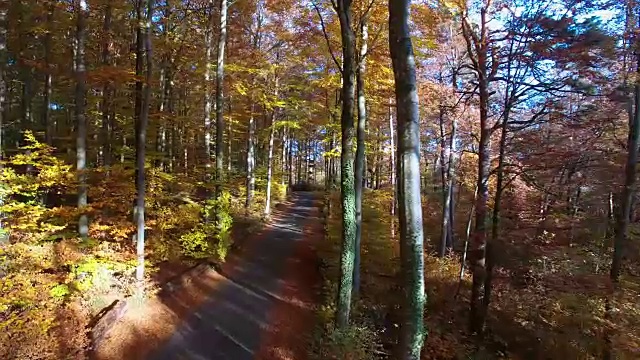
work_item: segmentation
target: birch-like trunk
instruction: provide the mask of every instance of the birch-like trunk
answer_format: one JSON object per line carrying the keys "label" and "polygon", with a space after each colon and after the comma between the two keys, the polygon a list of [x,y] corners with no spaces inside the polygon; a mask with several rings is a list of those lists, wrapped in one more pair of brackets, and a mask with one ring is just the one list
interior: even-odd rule
{"label": "birch-like trunk", "polygon": [[[276,121],[278,108],[276,106],[273,110],[271,117],[271,126],[269,140],[268,150],[267,173],[267,181],[266,200],[264,212],[265,217],[269,217],[271,212],[271,201],[273,164],[274,142],[276,130]],[[274,77],[274,87],[275,85],[274,97],[277,102],[279,99],[279,80],[277,72]],[[278,57],[276,54],[276,60]]]}
{"label": "birch-like trunk", "polygon": [[358,111],[357,118],[357,145],[355,163],[355,185],[356,219],[355,254],[353,276],[353,288],[352,286],[353,297],[358,297],[360,286],[360,274],[362,226],[362,209],[363,183],[365,179],[365,159],[367,111],[365,93],[365,83],[364,79],[366,68],[366,56],[368,49],[368,29],[366,15],[363,15],[360,24],[361,45],[358,60],[358,64],[356,76],[357,88],[357,107]]}
{"label": "birch-like trunk", "polygon": [[205,161],[206,172],[205,177],[208,181],[212,179],[212,151],[211,147],[212,143],[212,126],[211,122],[212,104],[212,93],[210,87],[212,66],[213,68],[212,59],[213,19],[213,0],[209,0],[207,8],[209,17],[207,22],[207,26],[205,32],[205,63],[204,82],[203,86],[204,90],[204,123]]}
{"label": "birch-like trunk", "polygon": [[407,360],[419,360],[424,340],[424,308],[426,300],[424,278],[423,227],[421,199],[420,147],[419,108],[414,54],[409,26],[410,0],[397,0],[389,3],[389,40],[395,80],[395,89],[397,108],[398,134],[398,189],[401,271],[403,294],[402,307],[402,318],[398,353],[398,359]]}
{"label": "birch-like trunk", "polygon": [[144,27],[144,47],[146,63],[145,84],[139,124],[136,152],[136,158],[138,174],[137,175],[137,219],[136,223],[137,231],[137,239],[136,250],[138,263],[136,269],[136,280],[141,284],[144,279],[145,241],[145,190],[146,184],[145,173],[146,151],[146,138],[151,98],[152,65],[151,32],[151,28],[152,4],[151,0],[141,0],[142,4],[140,5],[144,10],[144,5],[147,5],[147,13],[145,17],[141,19],[141,28]]}
{"label": "birch-like trunk", "polygon": [[[215,149],[216,159],[216,179],[218,183],[217,189],[223,177],[223,173],[224,169],[223,165],[224,141],[224,129],[225,131],[223,112],[224,106],[223,102],[224,74],[224,68],[225,50],[227,35],[227,22],[228,0],[220,0],[219,15],[219,30],[220,32],[218,41],[217,52],[216,85],[216,145]],[[219,191],[216,192],[219,196]]]}

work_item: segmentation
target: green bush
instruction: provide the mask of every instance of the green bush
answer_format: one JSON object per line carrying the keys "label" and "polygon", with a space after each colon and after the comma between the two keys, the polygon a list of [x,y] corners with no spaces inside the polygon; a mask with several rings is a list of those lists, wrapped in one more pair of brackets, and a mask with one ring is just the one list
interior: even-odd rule
{"label": "green bush", "polygon": [[231,209],[231,194],[224,190],[217,199],[213,199],[207,200],[202,210],[202,221],[191,231],[182,235],[180,241],[184,255],[190,257],[197,259],[205,259],[214,258],[224,262],[231,244],[230,232],[233,221],[230,211]]}

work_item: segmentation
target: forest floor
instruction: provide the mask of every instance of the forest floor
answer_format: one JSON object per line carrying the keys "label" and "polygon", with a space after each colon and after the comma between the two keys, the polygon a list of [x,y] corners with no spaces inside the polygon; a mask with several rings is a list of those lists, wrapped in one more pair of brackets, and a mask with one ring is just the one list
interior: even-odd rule
{"label": "forest floor", "polygon": [[273,221],[260,232],[243,239],[234,239],[239,245],[217,271],[212,268],[182,281],[183,286],[177,291],[167,292],[132,306],[125,316],[119,321],[95,350],[94,358],[102,360],[113,359],[267,359],[272,360],[305,359],[309,342],[313,331],[315,295],[319,284],[318,263],[315,246],[323,237],[318,204],[320,199],[310,193],[298,193],[273,213]]}

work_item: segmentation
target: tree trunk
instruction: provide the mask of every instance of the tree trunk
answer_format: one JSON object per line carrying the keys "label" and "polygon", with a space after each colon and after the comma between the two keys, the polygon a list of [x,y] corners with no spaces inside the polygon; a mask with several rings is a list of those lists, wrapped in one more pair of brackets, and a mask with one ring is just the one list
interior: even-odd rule
{"label": "tree trunk", "polygon": [[208,181],[212,179],[212,151],[211,147],[212,143],[212,126],[211,122],[212,104],[212,96],[210,87],[211,77],[211,72],[213,65],[211,62],[212,56],[213,22],[214,18],[213,13],[213,0],[209,0],[207,8],[209,17],[207,21],[207,26],[205,32],[205,61],[204,84],[204,123],[205,161],[205,165],[206,169],[205,173],[205,177]]}
{"label": "tree trunk", "polygon": [[266,217],[270,216],[271,208],[271,195],[272,183],[273,161],[274,144],[275,132],[275,116],[273,116],[272,119],[270,134],[269,139],[268,151],[267,172],[267,179],[266,200],[264,214]]}
{"label": "tree trunk", "polygon": [[475,227],[471,245],[471,255],[473,276],[472,287],[472,293],[470,301],[470,328],[472,332],[481,334],[484,329],[486,314],[483,310],[488,303],[487,292],[485,288],[488,272],[486,260],[487,246],[486,230],[487,226],[489,193],[488,184],[491,170],[490,139],[493,128],[489,122],[489,100],[490,95],[488,69],[489,43],[487,24],[487,4],[481,10],[481,20],[480,34],[473,34],[473,30],[468,22],[465,14],[462,28],[469,53],[473,54],[472,60],[478,83],[480,122],[480,137],[478,151],[478,177],[477,181],[478,191],[475,213]]}
{"label": "tree trunk", "polygon": [[[216,171],[217,189],[219,187],[224,175],[223,161],[224,133],[225,128],[224,124],[223,109],[224,64],[226,40],[227,36],[227,20],[228,0],[220,0],[219,27],[220,32],[218,41],[217,54],[216,83],[216,147],[215,151],[216,155]],[[219,195],[219,190],[216,194]]]}
{"label": "tree trunk", "polygon": [[49,145],[53,145],[53,136],[50,117],[51,113],[52,80],[51,57],[52,28],[54,19],[53,19],[55,7],[55,1],[50,1],[48,5],[46,22],[47,24],[47,32],[44,39],[44,51],[45,73],[43,97],[43,115],[42,124],[45,134],[45,143]]}
{"label": "tree trunk", "polygon": [[[636,193],[637,186],[636,179],[638,156],[638,150],[640,139],[640,82],[634,81],[634,98],[635,96],[633,116],[629,118],[629,133],[627,143],[627,159],[625,167],[625,183],[620,195],[620,205],[619,210],[616,215],[616,221],[614,241],[614,250],[610,274],[611,281],[616,285],[619,281],[623,261],[627,244],[628,228],[632,210],[633,199]],[[640,77],[640,51],[636,50],[636,74]],[[640,38],[635,39],[636,44],[640,44]]]}
{"label": "tree trunk", "polygon": [[448,245],[451,241],[451,235],[449,231],[450,209],[450,194],[448,188],[447,189],[448,179],[447,162],[451,163],[451,149],[446,143],[446,135],[444,129],[444,122],[445,112],[442,104],[439,111],[440,143],[440,166],[441,172],[442,196],[442,210],[441,233],[441,240],[439,252],[439,257],[444,257],[446,254],[448,249]]}
{"label": "tree trunk", "polygon": [[287,137],[288,128],[285,126],[282,131],[282,146],[281,151],[282,149],[281,156],[281,185],[284,187],[286,184],[285,176],[286,172],[286,158],[288,142],[288,135]]}
{"label": "tree trunk", "polygon": [[142,3],[140,7],[144,8],[144,2],[147,1],[147,13],[144,19],[144,47],[146,58],[146,68],[144,94],[137,134],[138,134],[136,152],[137,168],[138,172],[137,177],[137,234],[137,256],[138,262],[136,270],[136,279],[140,284],[144,280],[145,238],[145,189],[146,185],[145,178],[146,144],[146,137],[151,99],[152,61],[151,36],[152,6],[152,0],[141,0]]}
{"label": "tree trunk", "polygon": [[353,274],[355,251],[356,220],[355,181],[353,142],[355,137],[353,109],[354,99],[355,51],[355,37],[352,28],[351,0],[337,0],[337,11],[340,23],[343,55],[342,76],[342,109],[341,120],[342,142],[341,165],[341,199],[343,211],[342,218],[343,229],[342,234],[342,242],[340,266],[340,278],[338,292],[336,322],[336,328],[345,329],[349,324],[353,279]]}
{"label": "tree trunk", "polygon": [[249,133],[248,135],[247,152],[247,178],[246,183],[247,187],[247,191],[245,207],[247,210],[250,209],[254,194],[255,188],[255,168],[256,164],[255,153],[255,134],[256,128],[254,114],[254,102],[252,97],[248,100],[251,102],[250,109],[250,113],[248,129]]}
{"label": "tree trunk", "polygon": [[443,222],[442,220],[443,232],[447,232],[443,240],[441,252],[441,256],[452,250],[454,245],[453,219],[454,211],[454,195],[455,173],[456,150],[455,145],[457,129],[457,125],[455,117],[452,117],[452,125],[447,154],[448,161],[446,175],[447,180],[445,201],[443,207]]}
{"label": "tree trunk", "polygon": [[394,217],[396,213],[397,203],[397,197],[396,174],[397,174],[396,167],[396,151],[397,153],[396,145],[394,139],[394,124],[393,109],[390,100],[389,111],[389,119],[390,141],[390,179],[393,197],[392,196],[391,213],[392,217]]}
{"label": "tree trunk", "polygon": [[475,207],[477,200],[478,190],[477,186],[475,187],[472,205],[469,214],[467,221],[466,231],[465,236],[465,240],[461,260],[460,281],[464,278],[465,269],[468,251],[468,246],[470,238],[474,212],[475,212]]}
{"label": "tree trunk", "polygon": [[357,134],[357,146],[355,164],[355,185],[356,219],[355,252],[353,280],[353,297],[357,298],[360,286],[360,275],[362,224],[362,209],[363,183],[365,175],[365,158],[367,111],[366,107],[365,88],[365,83],[364,79],[366,67],[366,61],[368,34],[366,15],[364,15],[360,22],[361,45],[356,76],[357,80],[357,99],[358,111]]}
{"label": "tree trunk", "polygon": [[[101,109],[102,115],[102,130],[101,134],[102,140],[102,162],[104,166],[111,166],[111,161],[112,148],[111,143],[112,122],[111,112],[112,104],[111,106],[113,87],[112,82],[107,79],[103,89]],[[102,53],[102,65],[106,67],[111,65],[111,32],[112,10],[111,2],[107,2],[105,10],[103,28],[103,35],[104,37]]]}
{"label": "tree trunk", "polygon": [[389,40],[395,80],[395,89],[397,109],[398,131],[398,190],[402,286],[404,298],[401,306],[403,310],[398,354],[398,358],[404,360],[419,360],[424,340],[424,308],[426,300],[424,280],[423,227],[421,199],[420,142],[418,96],[416,82],[415,62],[409,26],[410,0],[397,0],[389,3]]}
{"label": "tree trunk", "polygon": [[88,8],[85,0],[74,0],[74,6],[77,18],[76,29],[76,62],[75,75],[76,79],[75,100],[75,112],[77,131],[77,141],[76,145],[77,161],[78,183],[78,193],[77,206],[80,213],[79,224],[79,235],[85,241],[88,237],[88,215],[85,213],[88,200],[87,176],[86,172],[87,156],[87,135],[86,106],[86,78],[85,55],[86,27],[86,18],[88,15]]}
{"label": "tree trunk", "polygon": [[[4,133],[6,102],[7,104],[7,85],[6,72],[5,74],[7,63],[7,16],[8,10],[6,1],[0,4],[0,171],[2,171],[3,166],[2,162],[4,159]],[[0,243],[4,243],[8,240],[8,236],[4,228],[4,222],[5,214],[0,212]],[[0,206],[4,205],[4,197],[0,194]]]}

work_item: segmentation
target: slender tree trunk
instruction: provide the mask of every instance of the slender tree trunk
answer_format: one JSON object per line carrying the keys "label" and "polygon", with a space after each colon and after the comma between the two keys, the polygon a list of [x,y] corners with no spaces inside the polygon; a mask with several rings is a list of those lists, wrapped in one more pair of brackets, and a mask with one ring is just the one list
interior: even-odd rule
{"label": "slender tree trunk", "polygon": [[[101,134],[102,140],[102,161],[104,166],[110,166],[112,150],[111,142],[112,124],[113,123],[111,115],[113,86],[111,81],[107,80],[107,81],[103,88],[101,109],[102,115],[102,130]],[[106,67],[111,65],[111,52],[110,50],[112,41],[111,36],[112,8],[111,2],[107,2],[104,15],[103,32],[104,40],[102,46],[102,65]]]}
{"label": "slender tree trunk", "polygon": [[145,174],[146,150],[146,137],[151,99],[152,61],[151,37],[152,5],[152,0],[141,0],[143,9],[146,1],[147,11],[146,17],[141,20],[144,21],[144,46],[146,62],[145,84],[138,131],[136,154],[138,174],[137,175],[137,234],[137,256],[138,262],[136,270],[136,279],[140,284],[144,280],[145,240],[145,189],[146,185]]}
{"label": "slender tree trunk", "polygon": [[245,208],[248,210],[251,206],[253,199],[255,188],[255,168],[256,164],[255,153],[255,135],[256,127],[254,115],[254,102],[252,98],[250,98],[251,105],[250,106],[250,115],[248,128],[249,134],[248,133],[247,156],[247,178],[246,182],[247,186],[247,195],[246,199]]}
{"label": "slender tree trunk", "polygon": [[450,147],[446,145],[446,135],[444,129],[444,122],[445,112],[442,104],[440,107],[439,121],[440,131],[440,162],[442,190],[442,210],[441,233],[441,242],[438,256],[443,257],[446,255],[451,234],[449,233],[450,207],[450,195],[447,187],[448,181],[447,162],[451,163],[451,156]]}
{"label": "slender tree trunk", "polygon": [[[610,274],[611,281],[617,285],[621,274],[621,270],[627,244],[627,240],[629,223],[632,212],[632,204],[637,188],[636,173],[637,175],[638,150],[640,139],[640,83],[637,79],[634,83],[634,98],[635,96],[633,116],[629,120],[629,133],[627,143],[628,154],[625,169],[625,183],[620,195],[620,205],[619,210],[616,215],[616,221],[614,241],[614,250]],[[636,74],[640,77],[640,51],[636,49]],[[640,44],[640,38],[636,36],[635,41],[637,45]]]}
{"label": "slender tree trunk", "polygon": [[[3,171],[4,149],[4,128],[7,103],[7,81],[6,77],[7,55],[7,23],[8,3],[3,1],[0,5],[0,171]],[[5,213],[0,213],[0,244],[4,243],[8,240],[8,236],[4,228]],[[0,194],[0,206],[4,205],[4,197]]]}
{"label": "slender tree trunk", "polygon": [[212,104],[212,93],[210,88],[212,64],[213,22],[214,18],[213,13],[213,0],[209,0],[207,8],[208,16],[207,26],[205,32],[205,61],[204,86],[204,123],[205,161],[206,172],[205,179],[212,180],[212,156],[213,156],[211,147],[212,143],[212,126],[211,122]]}
{"label": "slender tree trunk", "polygon": [[275,116],[273,116],[271,126],[268,149],[267,174],[267,179],[266,200],[264,214],[266,217],[270,216],[271,210],[271,197],[272,183],[273,161],[274,144],[275,132]]}
{"label": "slender tree trunk", "polygon": [[[266,201],[264,213],[266,217],[269,217],[271,212],[271,198],[272,182],[273,164],[274,142],[276,130],[276,120],[278,108],[277,107],[273,109],[271,117],[271,126],[269,140],[268,151],[267,174],[267,180]],[[274,77],[274,87],[275,85],[274,97],[278,102],[279,98],[279,80],[277,72]],[[279,60],[279,54],[276,54],[276,62],[280,61]]]}
{"label": "slender tree trunk", "polygon": [[394,124],[393,109],[391,105],[389,105],[389,119],[390,141],[390,173],[392,193],[393,194],[391,208],[391,214],[393,218],[396,214],[397,200],[396,171],[396,151],[397,153],[396,145],[394,139]]}
{"label": "slender tree trunk", "polygon": [[455,148],[455,141],[456,123],[454,118],[452,121],[452,131],[447,153],[448,161],[446,175],[447,180],[445,189],[446,191],[443,207],[443,219],[442,224],[444,236],[443,237],[441,247],[441,257],[442,257],[453,249],[454,242],[453,225],[453,207],[454,187],[455,181],[454,177],[455,155],[454,156]]}
{"label": "slender tree trunk", "polygon": [[353,280],[353,274],[355,251],[356,220],[355,180],[354,162],[355,158],[353,148],[355,135],[354,126],[354,105],[355,49],[355,37],[352,27],[351,0],[337,0],[337,11],[340,23],[343,55],[342,76],[343,83],[342,90],[342,110],[341,119],[342,141],[341,168],[341,199],[343,211],[342,220],[343,227],[342,234],[342,243],[336,319],[336,327],[343,330],[349,325]]}
{"label": "slender tree trunk", "polygon": [[49,1],[47,12],[47,32],[44,39],[44,51],[45,73],[43,97],[43,114],[42,125],[45,131],[45,144],[53,145],[52,135],[53,136],[50,117],[51,113],[52,79],[51,58],[52,34],[53,19],[55,7],[55,1]]}
{"label": "slender tree trunk", "polygon": [[358,297],[360,288],[360,275],[362,224],[362,209],[363,183],[365,176],[365,158],[367,111],[366,107],[365,88],[366,55],[368,50],[368,29],[366,15],[364,15],[360,22],[361,46],[358,58],[358,63],[356,76],[357,88],[357,104],[358,108],[357,137],[357,145],[355,163],[355,185],[356,219],[355,252],[353,278],[353,286],[352,290],[354,299]]}
{"label": "slender tree trunk", "polygon": [[[219,27],[220,32],[218,41],[217,54],[216,83],[216,147],[215,151],[216,155],[216,171],[217,189],[224,176],[223,158],[224,154],[224,121],[223,112],[224,106],[223,102],[224,72],[224,68],[225,50],[227,34],[227,22],[228,0],[220,0]],[[216,194],[219,195],[219,190]]]}
{"label": "slender tree trunk", "polygon": [[85,213],[88,201],[88,195],[86,167],[87,163],[87,124],[85,110],[86,112],[86,78],[85,55],[86,29],[86,18],[88,15],[88,8],[85,0],[74,0],[74,6],[76,14],[76,64],[75,75],[76,79],[75,100],[75,112],[77,131],[77,142],[76,146],[77,160],[78,184],[78,194],[77,205],[80,213],[79,224],[79,235],[84,241],[88,236],[88,215]]}
{"label": "slender tree trunk", "polygon": [[292,185],[294,184],[293,179],[294,172],[293,165],[293,145],[295,138],[294,140],[293,134],[290,134],[289,144],[288,149],[288,189],[291,189]]}
{"label": "slender tree trunk", "polygon": [[[135,67],[136,73],[135,94],[135,107],[134,112],[135,123],[139,125],[141,113],[143,92],[143,81],[142,81],[144,65],[143,55],[144,49],[143,28],[142,27],[144,7],[143,3],[147,0],[136,0],[136,16],[138,23],[136,27],[136,56]],[[138,138],[138,134],[136,133],[136,139]],[[127,137],[124,133],[122,137]],[[136,131],[139,129],[136,125]]]}
{"label": "slender tree trunk", "polygon": [[416,82],[415,62],[409,26],[410,0],[397,0],[389,3],[389,41],[394,72],[398,127],[398,158],[399,162],[398,173],[398,193],[400,232],[401,269],[404,298],[401,306],[403,314],[398,352],[398,359],[407,360],[419,360],[424,340],[424,308],[426,300],[424,278],[423,227],[421,197],[419,106]]}
{"label": "slender tree trunk", "polygon": [[472,293],[470,301],[470,331],[480,334],[483,332],[486,318],[486,314],[484,310],[488,304],[486,282],[488,274],[487,259],[487,241],[486,232],[487,228],[489,191],[488,185],[491,170],[490,139],[493,128],[489,122],[489,99],[490,95],[488,69],[489,43],[486,14],[487,15],[486,3],[481,10],[481,20],[480,34],[472,35],[473,30],[465,17],[463,21],[463,33],[468,49],[475,48],[473,62],[477,77],[479,96],[480,124],[480,137],[478,151],[478,194],[476,203],[475,228],[471,244],[472,265],[473,269]]}
{"label": "slender tree trunk", "polygon": [[465,267],[467,258],[468,250],[468,246],[472,227],[473,217],[475,210],[476,202],[478,194],[478,187],[476,186],[474,191],[474,195],[471,209],[468,216],[465,236],[465,240],[463,250],[461,261],[460,280],[464,279]]}
{"label": "slender tree trunk", "polygon": [[231,96],[229,96],[227,103],[227,107],[228,111],[229,121],[227,121],[227,173],[231,175],[232,169],[232,157],[233,135],[233,130],[232,126],[233,124],[231,120],[232,109],[232,105]]}
{"label": "slender tree trunk", "polygon": [[285,126],[282,131],[282,136],[281,169],[281,185],[284,187],[286,184],[285,175],[286,177],[286,158],[288,142],[288,128]]}

